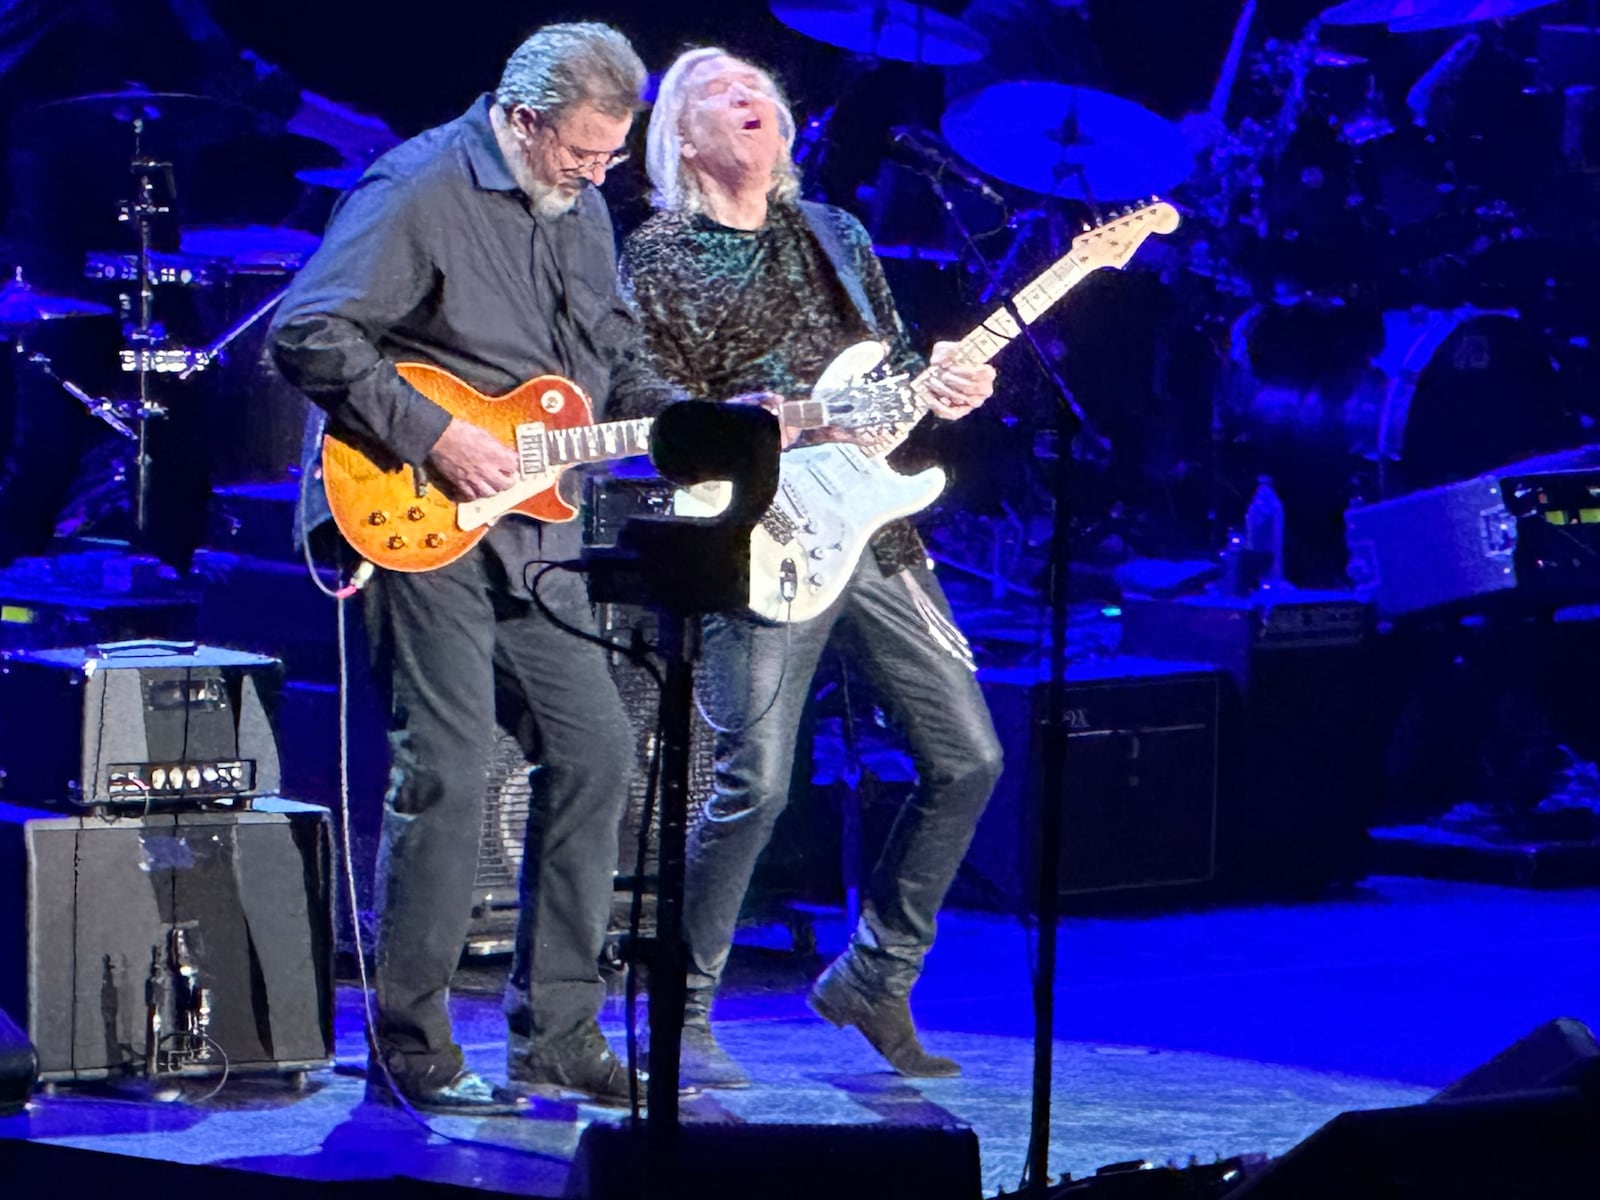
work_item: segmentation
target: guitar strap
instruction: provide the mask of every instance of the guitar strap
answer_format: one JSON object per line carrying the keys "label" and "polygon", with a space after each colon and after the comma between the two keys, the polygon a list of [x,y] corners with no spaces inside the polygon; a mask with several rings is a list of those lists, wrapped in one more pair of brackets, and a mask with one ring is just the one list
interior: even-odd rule
{"label": "guitar strap", "polygon": [[868,330],[878,333],[878,322],[850,257],[849,251],[827,206],[816,202],[801,200],[799,207],[825,256],[833,267],[835,274]]}

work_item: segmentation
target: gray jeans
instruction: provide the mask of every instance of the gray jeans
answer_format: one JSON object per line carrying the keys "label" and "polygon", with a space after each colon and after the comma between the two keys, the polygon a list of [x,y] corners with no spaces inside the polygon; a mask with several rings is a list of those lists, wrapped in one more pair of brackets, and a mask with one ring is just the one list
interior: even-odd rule
{"label": "gray jeans", "polygon": [[905,996],[913,986],[934,938],[936,917],[1002,767],[1002,752],[980,689],[964,655],[965,643],[949,622],[949,607],[932,573],[920,567],[886,578],[869,550],[837,604],[809,622],[771,626],[743,616],[714,615],[706,619],[698,682],[699,702],[720,732],[715,737],[715,790],[689,843],[683,927],[690,954],[689,987],[703,993],[715,985],[726,963],[741,905],[754,867],[787,800],[800,718],[820,656],[835,636],[908,742],[920,784],[898,813],[868,881],[861,919],[846,957],[852,980],[866,992]]}
{"label": "gray jeans", "polygon": [[[540,769],[526,847],[516,948],[505,1006],[513,1035],[560,1039],[594,1018],[605,995],[597,964],[610,912],[618,833],[634,751],[632,735],[602,650],[558,628],[512,589],[495,554],[482,546],[454,564],[422,575],[380,573],[367,592],[367,617],[389,687],[391,772],[380,853],[376,970],[379,1041],[392,1069],[414,1084],[445,1084],[463,1063],[447,1009],[449,985],[468,932],[498,691],[527,706],[537,728]],[[540,585],[540,595],[563,620],[593,632],[594,622],[581,579],[554,571]]]}

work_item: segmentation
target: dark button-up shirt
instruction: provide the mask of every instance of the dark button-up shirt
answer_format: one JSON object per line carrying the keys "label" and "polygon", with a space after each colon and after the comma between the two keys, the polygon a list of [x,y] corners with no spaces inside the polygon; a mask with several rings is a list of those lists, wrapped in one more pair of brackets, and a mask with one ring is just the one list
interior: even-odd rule
{"label": "dark button-up shirt", "polygon": [[[277,311],[270,336],[274,358],[286,378],[315,402],[331,430],[383,460],[422,464],[451,417],[400,377],[395,362],[418,361],[440,366],[484,394],[498,395],[541,373],[564,376],[584,388],[601,419],[653,413],[677,395],[649,366],[632,313],[617,295],[614,236],[607,207],[598,192],[587,188],[573,209],[555,218],[538,217],[515,182],[494,137],[486,95],[458,119],[419,135],[381,157],[334,209],[322,246],[301,271]],[[570,556],[577,551],[576,525],[540,527],[521,517],[508,517],[487,537],[515,582],[532,558]],[[326,518],[326,505],[319,485],[303,489],[301,533]],[[319,438],[307,438],[309,483]]]}

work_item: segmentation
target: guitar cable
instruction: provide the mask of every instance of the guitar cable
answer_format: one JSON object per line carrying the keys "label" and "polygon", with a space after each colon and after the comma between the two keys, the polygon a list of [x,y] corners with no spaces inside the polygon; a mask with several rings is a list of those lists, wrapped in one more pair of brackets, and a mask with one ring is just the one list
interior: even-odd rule
{"label": "guitar cable", "polygon": [[[539,594],[538,584],[550,571],[558,569],[582,573],[581,563],[577,561],[531,560],[524,568],[524,584],[533,602],[543,616],[559,629],[572,635],[629,658],[649,672],[659,688],[664,686],[664,680],[647,653],[655,647],[639,649],[612,641],[602,635],[591,633],[563,620],[554,613]],[[744,736],[772,711],[781,693],[787,674],[788,660],[792,651],[792,622],[785,620],[785,651],[772,693],[756,715],[739,727],[726,727],[717,723],[707,711],[700,695],[697,677],[694,698],[696,711],[713,733],[728,736]],[[535,567],[541,568],[530,580],[527,573]]]}

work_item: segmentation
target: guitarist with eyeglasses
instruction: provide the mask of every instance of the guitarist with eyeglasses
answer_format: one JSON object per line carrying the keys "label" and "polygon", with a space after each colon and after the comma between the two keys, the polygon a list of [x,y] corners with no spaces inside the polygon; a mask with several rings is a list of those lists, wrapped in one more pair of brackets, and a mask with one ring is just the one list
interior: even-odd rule
{"label": "guitarist with eyeglasses", "polygon": [[[562,447],[587,445],[590,417],[653,413],[680,394],[651,371],[632,316],[617,294],[612,224],[598,187],[623,153],[647,74],[623,35],[599,23],[546,25],[511,54],[498,87],[453,121],[423,133],[381,157],[338,204],[323,242],[282,301],[269,336],[277,365],[326,419],[325,437],[310,437],[301,533],[326,512],[334,470],[357,493],[339,526],[348,541],[363,533],[386,558],[365,591],[365,617],[389,701],[390,774],[380,860],[377,968],[377,1044],[368,1096],[383,1100],[391,1087],[417,1108],[465,1116],[516,1113],[529,1093],[562,1094],[613,1106],[629,1103],[629,1078],[595,1021],[605,993],[597,967],[611,906],[618,831],[636,748],[602,650],[556,627],[529,593],[540,563],[578,557],[577,525],[513,518],[467,528],[455,513],[533,480],[525,505],[565,504],[545,486],[547,431],[563,429]],[[466,1068],[447,1010],[450,983],[469,925],[498,689],[524,702],[535,721],[541,766],[536,821],[542,844],[529,846],[506,1010],[509,1028],[506,1087]],[[580,576],[555,570],[538,581],[539,598],[561,621],[593,632],[595,623]]]}

